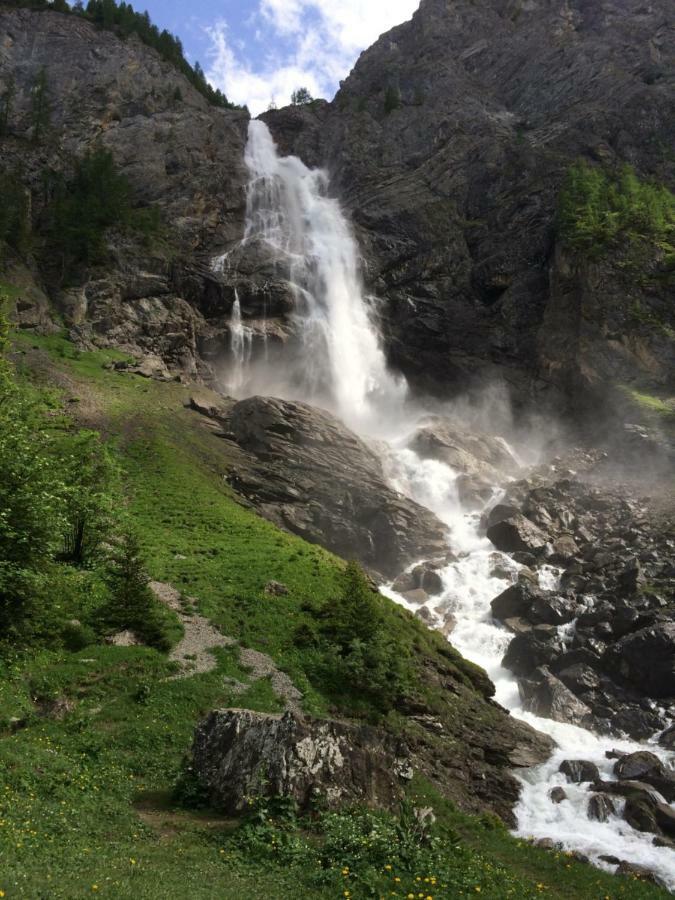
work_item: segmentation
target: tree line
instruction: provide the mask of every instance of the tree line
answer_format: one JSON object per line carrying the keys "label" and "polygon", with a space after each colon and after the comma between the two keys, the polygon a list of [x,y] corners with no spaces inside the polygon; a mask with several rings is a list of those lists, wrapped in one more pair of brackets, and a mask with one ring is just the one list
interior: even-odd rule
{"label": "tree line", "polygon": [[142,13],[135,11],[130,3],[122,2],[118,4],[115,0],[90,0],[85,6],[82,0],[78,0],[72,6],[65,0],[11,0],[11,6],[41,10],[51,9],[58,12],[75,15],[85,18],[102,28],[113,31],[124,39],[134,33],[147,45],[158,51],[162,58],[173,64],[204,97],[214,106],[230,109],[239,109],[237,105],[230,102],[222,91],[213,88],[207,80],[199,61],[193,67],[185,57],[183,47],[179,38],[153,24],[147,11]]}

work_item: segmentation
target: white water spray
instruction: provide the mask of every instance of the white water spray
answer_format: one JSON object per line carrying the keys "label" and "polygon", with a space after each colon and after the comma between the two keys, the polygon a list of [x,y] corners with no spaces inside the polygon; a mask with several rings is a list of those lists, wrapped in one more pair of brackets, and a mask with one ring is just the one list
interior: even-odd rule
{"label": "white water spray", "polygon": [[262,121],[251,121],[245,159],[250,175],[247,200],[247,220],[244,243],[260,242],[282,278],[286,279],[294,299],[294,325],[300,337],[297,353],[289,353],[281,383],[278,370],[265,371],[264,359],[257,363],[256,385],[268,383],[271,393],[282,394],[329,407],[352,426],[363,429],[390,416],[402,404],[406,391],[405,382],[389,373],[360,279],[357,245],[337,200],[327,196],[328,176],[322,169],[309,169],[296,157],[280,157],[267,126]]}
{"label": "white water spray", "polygon": [[[244,243],[259,241],[291,288],[295,301],[295,320],[300,336],[298,352],[289,354],[280,384],[278,365],[257,371],[256,390],[264,383],[270,393],[328,406],[356,430],[369,435],[386,433],[393,441],[385,462],[393,486],[435,512],[450,527],[452,548],[458,559],[441,570],[444,593],[429,604],[431,613],[441,620],[451,615],[456,621],[450,640],[469,659],[482,666],[496,685],[496,699],[515,715],[555,738],[559,748],[547,763],[520,774],[523,790],[517,809],[518,833],[525,837],[552,838],[566,848],[587,853],[597,864],[601,855],[611,855],[647,866],[675,890],[675,852],[652,846],[651,837],[633,830],[618,814],[605,823],[589,820],[585,810],[591,794],[583,786],[567,785],[557,769],[563,759],[584,758],[596,763],[605,779],[612,780],[611,763],[604,755],[609,746],[629,751],[645,748],[634,743],[602,739],[583,729],[536,717],[522,709],[517,682],[500,664],[512,635],[492,620],[489,602],[509,585],[519,566],[499,554],[479,530],[480,515],[463,510],[457,492],[457,474],[441,462],[424,460],[405,446],[417,420],[404,406],[407,386],[389,373],[360,279],[356,243],[337,201],[327,196],[328,178],[322,170],[309,170],[297,157],[279,157],[267,126],[254,120],[250,126],[246,160],[250,175],[247,224]],[[250,361],[238,304],[232,318],[232,348],[236,370],[243,374]],[[541,572],[542,588],[555,589],[559,572],[549,568]],[[563,784],[569,799],[556,805],[548,798],[549,790]],[[392,598],[414,610],[402,597],[387,591]]]}
{"label": "white water spray", "polygon": [[247,370],[251,360],[253,336],[252,332],[242,321],[240,300],[236,289],[230,322],[230,346],[233,360],[228,388],[235,395],[239,392],[245,383],[247,375]]}

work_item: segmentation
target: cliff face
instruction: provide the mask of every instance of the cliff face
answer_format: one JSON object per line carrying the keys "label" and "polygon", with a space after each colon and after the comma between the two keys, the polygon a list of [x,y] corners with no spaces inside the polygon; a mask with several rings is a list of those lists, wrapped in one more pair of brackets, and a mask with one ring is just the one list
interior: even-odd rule
{"label": "cliff face", "polygon": [[[361,57],[332,104],[321,102],[265,114],[282,150],[330,169],[334,190],[351,212],[363,252],[368,286],[381,300],[382,327],[390,361],[422,389],[444,394],[503,378],[521,400],[547,397],[558,406],[572,398],[594,398],[609,385],[645,378],[663,386],[674,379],[672,284],[657,253],[641,262],[639,273],[626,270],[620,247],[594,261],[571,255],[555,234],[555,206],[564,174],[578,157],[616,169],[625,163],[671,187],[675,181],[675,71],[672,2],[664,0],[488,0],[424,0],[414,18],[385,35]],[[125,41],[72,15],[7,9],[0,13],[0,90],[12,75],[17,84],[10,136],[0,141],[0,165],[21,171],[39,213],[41,174],[46,167],[67,170],[73,159],[99,143],[110,149],[141,203],[159,206],[166,223],[166,244],[149,248],[112,235],[113,261],[52,298],[80,340],[160,356],[172,369],[211,379],[228,345],[228,325],[236,286],[254,333],[262,315],[275,317],[264,329],[273,340],[284,340],[291,299],[286,285],[253,247],[235,253],[236,269],[215,278],[207,263],[216,254],[235,249],[244,232],[246,113],[212,108],[175,69],[134,37]],[[42,67],[46,69],[53,112],[50,138],[38,147],[30,145],[30,89]]]}
{"label": "cliff face", "polygon": [[[9,136],[0,141],[0,167],[18,172],[31,191],[34,214],[39,215],[42,173],[47,169],[68,172],[75,160],[97,145],[111,150],[120,171],[127,177],[140,204],[159,207],[165,224],[166,240],[148,248],[118,236],[111,236],[112,262],[87,273],[80,286],[55,294],[53,300],[82,340],[160,356],[174,369],[209,376],[202,347],[219,341],[229,314],[228,303],[213,305],[209,292],[209,276],[202,262],[223,243],[238,240],[243,232],[246,173],[243,159],[248,119],[247,113],[212,108],[181,74],[133,35],[124,41],[76,16],[25,10],[0,11],[0,87],[4,90],[12,77],[15,85]],[[48,135],[36,146],[30,142],[31,88],[44,67],[52,116]]]}
{"label": "cliff face", "polygon": [[[663,336],[673,324],[673,307],[659,278],[627,276],[616,254],[593,264],[572,258],[557,241],[554,226],[556,198],[566,170],[579,157],[613,167],[629,162],[642,175],[672,184],[675,177],[675,72],[674,9],[669,0],[642,3],[635,0],[424,0],[412,20],[385,35],[363,54],[332,105],[279,111],[265,115],[283,149],[330,168],[338,194],[349,207],[365,251],[369,284],[385,301],[383,319],[392,361],[424,387],[438,391],[503,375],[521,394],[553,386],[567,393],[647,373],[658,380],[674,377],[672,339]],[[646,260],[640,276],[654,274],[659,262]]]}

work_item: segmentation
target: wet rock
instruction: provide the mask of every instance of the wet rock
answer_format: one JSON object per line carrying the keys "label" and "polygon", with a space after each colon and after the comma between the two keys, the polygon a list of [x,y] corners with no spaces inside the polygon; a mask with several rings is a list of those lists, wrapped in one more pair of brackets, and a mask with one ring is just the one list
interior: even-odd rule
{"label": "wet rock", "polygon": [[545,666],[537,669],[530,677],[519,682],[519,689],[523,703],[523,708],[536,715],[556,721],[582,725],[591,717],[591,709],[581,701],[557,678]]}
{"label": "wet rock", "polygon": [[559,771],[566,776],[569,782],[576,783],[595,782],[599,780],[600,774],[597,765],[591,762],[583,760],[564,760],[559,767]]}
{"label": "wet rock", "polygon": [[429,596],[426,591],[419,588],[414,590],[406,592],[402,594],[403,598],[409,603],[422,606],[428,602]]}
{"label": "wet rock", "polygon": [[606,659],[606,663],[610,671],[616,674],[632,686],[638,688],[650,697],[661,698],[675,696],[675,622],[670,621],[646,628],[624,637],[609,649]]}
{"label": "wet rock", "polygon": [[[595,669],[585,663],[577,663],[561,670],[557,674],[561,681],[574,693],[578,695],[586,693],[597,689],[600,684],[600,678]],[[564,655],[563,660],[567,657]]]}
{"label": "wet rock", "polygon": [[415,587],[422,589],[430,596],[434,596],[442,594],[444,589],[443,582],[436,566],[432,563],[424,563],[414,568],[412,574],[415,583]]}
{"label": "wet rock", "polygon": [[329,413],[304,404],[269,398],[253,397],[236,404],[228,414],[225,425],[248,458],[229,477],[230,483],[265,516],[280,526],[313,542],[318,543],[346,558],[356,559],[368,568],[392,578],[415,559],[440,557],[447,548],[447,529],[432,513],[392,490],[387,484],[379,455]]}
{"label": "wet rock", "polygon": [[549,796],[551,800],[554,804],[558,804],[568,799],[564,788],[558,786],[551,789]]}
{"label": "wet rock", "polygon": [[516,635],[509,645],[502,661],[503,666],[518,676],[528,675],[540,666],[552,664],[560,655],[561,651],[556,630],[550,626],[538,626],[530,631]]}
{"label": "wet rock", "polygon": [[659,737],[659,744],[670,750],[675,750],[675,725],[672,725],[664,731],[662,733]]}
{"label": "wet rock", "polygon": [[520,510],[519,507],[502,503],[498,503],[489,511],[487,518],[487,527],[489,528],[501,522],[512,518],[520,514]]}
{"label": "wet rock", "polygon": [[563,534],[554,541],[552,545],[553,552],[552,559],[556,562],[563,564],[568,562],[579,554],[579,548],[572,534]]}
{"label": "wet rock", "polygon": [[491,602],[492,613],[495,618],[503,621],[515,617],[522,617],[528,620],[533,602],[543,594],[538,588],[527,582],[518,582],[505,590]]}
{"label": "wet rock", "polygon": [[496,523],[487,529],[487,537],[499,550],[510,553],[521,552],[533,553],[537,555],[543,551],[549,541],[549,536],[523,515],[518,514],[510,518]]}
{"label": "wet rock", "polygon": [[616,814],[616,807],[610,798],[605,795],[599,794],[590,797],[587,807],[587,814],[589,819],[601,822],[607,822],[610,816]]}
{"label": "wet rock", "polygon": [[424,459],[434,459],[443,462],[455,471],[464,475],[480,477],[482,486],[489,489],[486,500],[492,492],[489,486],[502,482],[505,475],[512,475],[521,468],[503,439],[474,430],[470,431],[459,429],[454,422],[439,416],[429,416],[423,422],[410,441],[408,446]]}
{"label": "wet rock", "polygon": [[626,861],[622,861],[617,868],[615,874],[619,876],[622,876],[653,884],[666,889],[667,887],[663,881],[654,873],[646,867],[642,866]]}
{"label": "wet rock", "polygon": [[667,769],[656,755],[647,751],[640,751],[623,756],[615,763],[614,770],[615,775],[621,780],[630,781],[638,781],[650,785],[661,793],[668,802],[675,802],[675,773]]}
{"label": "wet rock", "polygon": [[289,712],[282,716],[258,713],[246,710],[215,710],[196,729],[192,750],[192,768],[214,807],[227,813],[237,813],[245,809],[250,797],[278,796],[292,798],[302,809],[319,796],[331,808],[351,801],[382,807],[395,805],[401,796],[401,788],[395,772],[408,759],[405,748],[389,736],[373,728],[329,720],[302,719]]}

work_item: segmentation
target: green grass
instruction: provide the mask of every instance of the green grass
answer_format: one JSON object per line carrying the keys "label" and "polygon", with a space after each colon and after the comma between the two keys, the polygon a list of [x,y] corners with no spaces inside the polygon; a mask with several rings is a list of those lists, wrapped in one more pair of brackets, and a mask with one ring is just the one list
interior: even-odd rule
{"label": "green grass", "polygon": [[[235,705],[271,712],[281,708],[268,679],[252,683],[244,694],[234,695],[227,679],[250,681],[233,648],[218,650],[215,670],[186,679],[174,679],[175,666],[156,650],[93,645],[75,653],[47,649],[8,656],[0,662],[0,890],[6,898],[78,898],[98,895],[119,898],[273,898],[368,896],[356,862],[347,882],[337,869],[324,879],[312,850],[287,859],[241,851],[231,823],[215,815],[174,811],[166,800],[178,780],[196,722],[213,707]],[[338,589],[343,563],[327,552],[284,533],[239,504],[224,480],[233,452],[185,407],[189,390],[177,383],[161,384],[102,368],[120,355],[112,352],[80,353],[60,336],[38,338],[19,334],[17,345],[26,353],[24,368],[49,382],[49,373],[31,349],[37,345],[66,380],[66,395],[78,396],[89,423],[96,425],[116,449],[123,471],[130,512],[140,529],[153,576],[198,599],[199,610],[243,643],[269,653],[303,691],[306,710],[322,713],[339,699],[347,711],[358,709],[357,697],[340,697],[340,686],[309,678],[305,655],[294,643],[295,630]],[[620,880],[515,840],[491,820],[463,816],[422,781],[413,786],[418,802],[435,807],[441,827],[461,837],[461,849],[444,863],[456,887],[422,884],[426,898],[519,896],[643,898],[659,896],[657,889]],[[415,662],[438,658],[468,690],[462,697],[440,688],[419,687],[429,702],[462,721],[462,704],[485,689],[484,676],[403,610],[387,604],[387,628]],[[397,877],[383,867],[372,876],[382,895],[404,896],[401,885],[434,874],[408,872]],[[287,584],[289,595],[270,597],[263,590],[271,578]],[[53,700],[67,701],[62,718],[47,716]],[[402,717],[390,714],[389,727],[404,727]],[[327,841],[326,834],[315,834],[309,843]],[[482,714],[497,715],[486,703]],[[298,838],[308,842],[302,826]]]}

